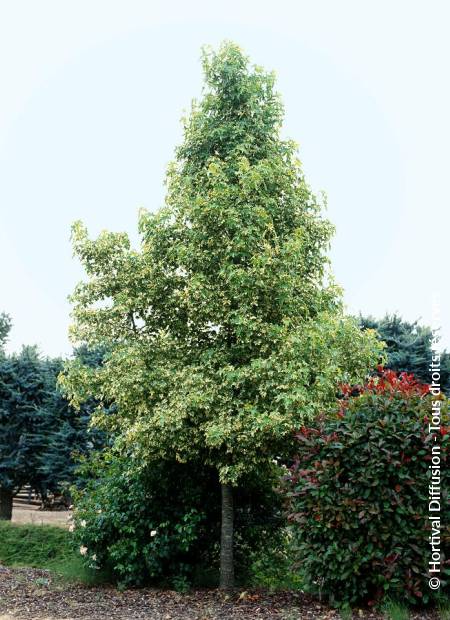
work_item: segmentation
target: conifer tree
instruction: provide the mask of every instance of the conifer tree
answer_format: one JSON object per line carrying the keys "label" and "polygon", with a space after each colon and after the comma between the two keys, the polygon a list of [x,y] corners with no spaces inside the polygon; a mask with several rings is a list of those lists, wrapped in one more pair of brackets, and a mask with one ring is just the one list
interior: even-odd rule
{"label": "conifer tree", "polygon": [[[375,329],[380,339],[386,344],[386,366],[391,369],[400,372],[412,373],[424,383],[430,383],[430,363],[432,359],[432,329],[428,326],[420,325],[418,321],[411,322],[404,320],[397,314],[383,316],[379,321],[371,316],[365,317],[359,316],[360,323],[363,329]],[[450,353],[445,350],[441,352],[440,362],[441,388],[448,396],[450,393]]]}
{"label": "conifer tree", "polygon": [[11,519],[13,496],[24,484],[28,484],[35,490],[45,494],[44,480],[39,468],[42,454],[52,422],[51,415],[46,405],[55,387],[55,377],[52,378],[35,347],[24,347],[20,353],[0,359],[0,519]]}
{"label": "conifer tree", "polygon": [[[57,383],[57,378],[63,367],[62,360],[41,357],[36,347],[26,346],[19,354],[6,355],[0,348],[0,519],[10,520],[12,516],[13,497],[23,486],[28,485],[45,501],[48,494],[60,492],[63,484],[67,486],[74,481],[79,455],[87,453],[104,445],[105,439],[104,433],[97,431],[90,432],[88,428],[91,416],[96,404],[90,399],[83,403],[79,411],[70,406]],[[77,358],[88,364],[100,364],[101,351],[75,351]],[[0,337],[6,338],[11,323],[9,317],[0,314]]]}
{"label": "conifer tree", "polygon": [[[103,448],[108,440],[101,430],[89,428],[91,416],[98,404],[91,398],[87,399],[77,411],[69,404],[57,382],[58,376],[63,369],[63,361],[59,359],[48,359],[46,363],[53,379],[52,390],[46,403],[47,412],[51,419],[51,425],[42,444],[41,454],[38,469],[43,481],[42,486],[48,491],[54,493],[64,493],[69,500],[69,488],[77,479],[77,471],[80,464],[80,458]],[[91,351],[83,347],[74,351],[74,357],[89,365],[95,366],[102,363],[103,352],[99,349]]]}

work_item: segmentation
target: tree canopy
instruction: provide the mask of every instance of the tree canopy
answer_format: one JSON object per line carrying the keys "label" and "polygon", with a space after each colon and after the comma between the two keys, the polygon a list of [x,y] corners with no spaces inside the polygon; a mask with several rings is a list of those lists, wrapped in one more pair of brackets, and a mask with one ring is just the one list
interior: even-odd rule
{"label": "tree canopy", "polygon": [[0,313],[0,356],[3,352],[3,349],[7,339],[11,326],[11,320],[9,316],[5,313]]}
{"label": "tree canopy", "polygon": [[374,338],[359,332],[354,321],[343,314],[340,290],[329,275],[326,253],[333,228],[321,215],[321,206],[304,179],[293,142],[279,138],[283,107],[274,89],[274,75],[249,66],[248,60],[236,45],[226,44],[216,53],[205,51],[203,59],[206,87],[202,101],[194,104],[190,117],[184,121],[185,139],[168,171],[166,206],[154,214],[143,212],[140,217],[141,251],[133,250],[126,234],[105,233],[92,242],[81,222],[73,226],[74,247],[89,277],[74,292],[74,337],[89,344],[108,342],[111,351],[103,368],[89,369],[74,364],[67,384],[75,401],[88,391],[116,403],[118,411],[109,421],[122,427],[128,440],[146,459],[172,456],[184,461],[200,451],[217,466],[223,480],[236,482],[244,469],[266,462],[304,419],[323,409],[334,396],[337,382],[365,374],[377,350]]}

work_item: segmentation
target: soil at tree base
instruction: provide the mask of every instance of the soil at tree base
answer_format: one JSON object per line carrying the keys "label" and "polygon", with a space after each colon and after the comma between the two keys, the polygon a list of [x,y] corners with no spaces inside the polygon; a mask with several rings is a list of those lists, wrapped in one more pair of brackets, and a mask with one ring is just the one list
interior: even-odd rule
{"label": "soil at tree base", "polygon": [[[96,587],[65,583],[47,571],[35,569],[16,569],[0,567],[0,620],[144,620],[247,620],[271,618],[285,620],[339,620],[339,613],[301,593],[284,592],[278,593],[269,593],[261,590],[237,591],[227,595],[217,590],[195,590],[183,595],[174,591],[151,589],[129,590],[121,592],[111,587]],[[411,620],[437,620],[439,616],[434,611],[411,613]],[[367,610],[359,610],[354,613],[354,618],[371,619],[381,619],[383,615]]]}

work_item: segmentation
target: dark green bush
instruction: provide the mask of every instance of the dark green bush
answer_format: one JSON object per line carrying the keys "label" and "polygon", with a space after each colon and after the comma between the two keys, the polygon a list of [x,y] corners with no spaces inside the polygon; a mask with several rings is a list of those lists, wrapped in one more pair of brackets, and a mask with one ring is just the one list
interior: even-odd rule
{"label": "dark green bush", "polygon": [[447,587],[446,577],[449,573],[450,507],[447,500],[449,439],[448,430],[448,402],[440,395],[443,425],[435,438],[427,432],[433,396],[427,393],[427,386],[417,384],[410,375],[397,375],[391,371],[384,371],[380,377],[372,379],[366,387],[358,390],[360,395],[343,401],[343,406],[334,419],[322,419],[312,428],[303,428],[298,434],[298,455],[285,480],[289,506],[289,519],[292,525],[294,551],[299,564],[311,587],[336,602],[375,602],[386,596],[413,603],[430,601],[427,570],[431,554],[428,538],[431,530],[428,514],[431,448],[434,443],[441,445],[441,549],[443,556],[441,593]]}
{"label": "dark green bush", "polygon": [[[74,542],[88,566],[109,571],[122,586],[142,585],[151,581],[164,582],[178,588],[194,581],[216,584],[218,567],[220,528],[220,487],[216,472],[203,466],[162,461],[139,471],[132,462],[108,452],[84,466],[84,474],[91,476],[84,488],[74,491]],[[248,480],[243,490],[236,490],[236,554],[238,574],[244,580],[248,573],[251,553],[265,537],[272,539],[277,536],[281,514],[281,501],[273,490],[273,477],[270,473],[259,480]]]}
{"label": "dark green bush", "polygon": [[252,587],[261,587],[270,591],[301,590],[304,588],[304,584],[303,577],[300,571],[292,571],[292,553],[291,542],[288,529],[284,527],[278,531],[278,536],[260,545],[256,550],[251,553],[251,566],[249,582]]}

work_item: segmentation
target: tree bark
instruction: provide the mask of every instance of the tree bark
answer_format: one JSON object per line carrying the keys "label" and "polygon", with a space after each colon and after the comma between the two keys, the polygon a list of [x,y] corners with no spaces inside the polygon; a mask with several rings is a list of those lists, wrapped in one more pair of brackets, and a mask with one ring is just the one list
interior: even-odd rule
{"label": "tree bark", "polygon": [[0,520],[12,520],[13,493],[11,489],[7,489],[0,487]]}
{"label": "tree bark", "polygon": [[220,589],[230,589],[234,587],[234,565],[233,552],[234,518],[233,493],[231,485],[225,484],[221,484],[222,509],[221,514],[221,538],[220,561]]}

